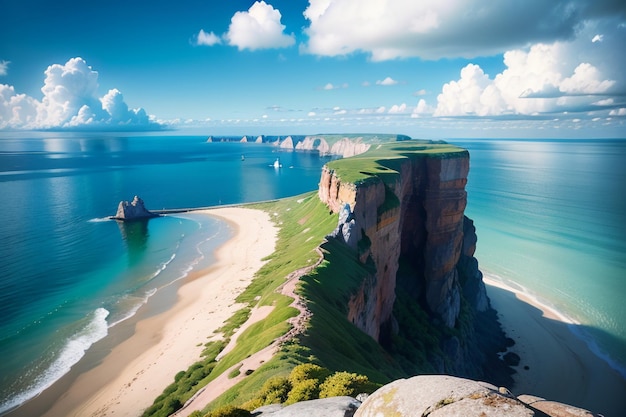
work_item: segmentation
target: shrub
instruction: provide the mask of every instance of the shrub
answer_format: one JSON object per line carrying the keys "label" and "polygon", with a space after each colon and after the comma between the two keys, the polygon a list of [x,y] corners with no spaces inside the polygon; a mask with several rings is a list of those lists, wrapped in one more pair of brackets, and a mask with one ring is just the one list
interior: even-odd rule
{"label": "shrub", "polygon": [[252,411],[265,405],[264,403],[264,399],[263,399],[256,397],[242,404],[241,408],[251,411]]}
{"label": "shrub", "polygon": [[283,377],[274,377],[266,381],[262,387],[259,397],[262,401],[264,406],[266,405],[285,402],[291,389],[291,384],[287,378]]}
{"label": "shrub", "polygon": [[290,391],[287,399],[285,404],[293,404],[301,401],[305,401],[319,398],[319,380],[315,379],[306,379],[295,384]]}
{"label": "shrub", "polygon": [[237,369],[233,369],[228,375],[228,378],[231,379],[236,377],[240,375],[240,368],[235,368]]}
{"label": "shrub", "polygon": [[297,384],[303,381],[311,379],[318,380],[320,384],[325,379],[332,374],[329,370],[318,365],[310,363],[305,363],[294,367],[289,376],[289,380],[291,384],[295,386]]}
{"label": "shrub", "polygon": [[319,398],[325,398],[337,396],[355,396],[361,393],[371,393],[378,387],[370,381],[365,375],[358,375],[355,373],[341,372],[337,372],[329,377],[321,384]]}

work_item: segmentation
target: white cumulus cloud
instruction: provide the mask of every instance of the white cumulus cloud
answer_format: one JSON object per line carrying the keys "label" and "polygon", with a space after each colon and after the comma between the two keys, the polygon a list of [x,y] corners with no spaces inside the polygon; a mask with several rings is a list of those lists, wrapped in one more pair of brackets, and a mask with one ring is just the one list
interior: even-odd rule
{"label": "white cumulus cloud", "polygon": [[626,91],[626,75],[618,69],[623,67],[625,59],[622,55],[615,53],[626,40],[626,29],[616,32],[602,42],[592,42],[590,36],[596,25],[588,25],[582,28],[575,40],[535,44],[526,49],[514,49],[503,54],[505,70],[491,78],[476,64],[469,64],[461,70],[460,78],[446,83],[438,97],[434,116],[497,116],[514,114],[523,115],[533,115],[558,112],[577,112],[597,110],[611,106],[607,103],[623,103],[622,97]]}
{"label": "white cumulus cloud", "polygon": [[263,1],[257,1],[246,11],[236,12],[232,18],[228,31],[224,36],[230,45],[235,46],[240,50],[248,49],[253,50],[269,48],[279,48],[291,46],[295,44],[295,38],[294,34],[284,34],[286,26],[281,23],[281,12]]}
{"label": "white cumulus cloud", "polygon": [[196,45],[212,46],[217,44],[221,44],[221,38],[213,32],[206,33],[202,28],[197,35],[196,40]]}
{"label": "white cumulus cloud", "polygon": [[69,59],[65,64],[53,64],[46,69],[44,83],[41,89],[43,96],[41,101],[23,94],[17,94],[13,86],[0,85],[0,129],[136,129],[158,129],[162,127],[141,109],[129,109],[118,89],[111,90],[101,98],[98,95],[98,74],[81,57]]}
{"label": "white cumulus cloud", "polygon": [[391,105],[393,106],[389,109],[389,113],[394,114],[401,114],[406,112],[407,110],[407,105],[404,103],[400,104],[402,105]]}
{"label": "white cumulus cloud", "polygon": [[376,83],[378,85],[389,86],[398,84],[398,81],[395,80],[390,77],[386,77],[385,79],[381,80],[377,80]]}
{"label": "white cumulus cloud", "polygon": [[411,114],[411,118],[418,118],[424,116],[429,116],[433,114],[434,110],[435,109],[428,105],[424,99],[420,99],[417,105],[413,110]]}
{"label": "white cumulus cloud", "polygon": [[374,61],[408,57],[419,57],[427,59],[438,59],[444,57],[462,57],[469,58],[500,53],[505,50],[519,48],[532,43],[571,39],[583,22],[602,17],[626,17],[626,5],[620,1],[560,0],[553,1],[537,0],[505,0],[486,2],[482,0],[451,0],[389,1],[373,0],[309,0],[309,5],[304,14],[310,25],[304,29],[308,39],[302,49],[308,53],[327,56],[345,55],[360,52],[368,54]]}

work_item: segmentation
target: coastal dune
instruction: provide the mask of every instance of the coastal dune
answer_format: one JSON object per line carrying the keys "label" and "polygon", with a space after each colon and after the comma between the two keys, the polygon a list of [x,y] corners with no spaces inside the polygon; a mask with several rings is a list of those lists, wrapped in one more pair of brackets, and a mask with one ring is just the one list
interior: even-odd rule
{"label": "coastal dune", "polygon": [[[201,212],[224,219],[234,231],[234,236],[217,250],[215,264],[206,270],[196,272],[189,276],[178,292],[174,306],[166,311],[158,312],[143,318],[138,312],[135,329],[132,335],[113,347],[97,366],[77,376],[69,386],[52,404],[48,404],[44,416],[139,416],[174,378],[179,371],[184,370],[199,359],[204,344],[214,337],[221,337],[214,332],[243,305],[235,303],[235,299],[250,283],[254,275],[263,265],[263,259],[275,251],[276,229],[266,212],[242,208],[219,208]],[[28,403],[22,412],[30,413]]]}

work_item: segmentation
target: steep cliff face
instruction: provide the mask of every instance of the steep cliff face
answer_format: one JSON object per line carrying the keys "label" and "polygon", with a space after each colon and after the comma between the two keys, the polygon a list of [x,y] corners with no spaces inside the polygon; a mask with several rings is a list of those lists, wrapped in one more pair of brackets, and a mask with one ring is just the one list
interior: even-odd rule
{"label": "steep cliff face", "polygon": [[[469,153],[460,149],[446,153],[422,152],[421,148],[405,147],[399,158],[390,159],[390,167],[384,167],[386,162],[381,159],[382,170],[355,182],[342,180],[342,174],[326,166],[322,172],[319,188],[319,197],[334,213],[349,205],[354,223],[350,243],[358,252],[362,262],[373,262],[376,270],[375,276],[365,277],[361,287],[350,300],[348,318],[361,329],[377,340],[382,339],[381,331],[394,327],[392,313],[396,295],[396,282],[401,261],[410,263],[412,296],[426,309],[431,317],[451,328],[455,326],[461,311],[461,295],[464,290],[470,291],[474,308],[485,308],[484,288],[476,263],[472,262],[476,239],[471,222],[464,215],[467,199],[465,188],[469,167]],[[464,276],[462,286],[459,274],[460,263],[464,268]]]}

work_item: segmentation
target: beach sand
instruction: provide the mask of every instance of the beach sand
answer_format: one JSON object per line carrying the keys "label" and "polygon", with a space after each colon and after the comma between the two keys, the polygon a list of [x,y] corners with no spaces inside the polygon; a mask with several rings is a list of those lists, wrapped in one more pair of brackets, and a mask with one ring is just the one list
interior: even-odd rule
{"label": "beach sand", "polygon": [[[138,416],[172,382],[176,373],[187,368],[199,359],[204,344],[216,336],[214,332],[241,307],[233,301],[250,282],[254,274],[263,264],[262,259],[273,252],[276,239],[276,230],[266,212],[240,208],[221,208],[205,212],[227,220],[235,235],[216,251],[216,263],[211,268],[191,274],[176,293],[173,308],[160,312],[158,299],[150,302],[132,318],[111,329],[110,335],[92,347],[83,360],[67,375],[35,399],[16,410],[10,416]],[[528,394],[585,408],[608,417],[620,417],[626,409],[626,381],[588,348],[586,344],[572,333],[562,316],[493,277],[485,276],[488,294],[507,335],[516,342],[510,350],[520,355],[521,361],[514,376],[516,384],[511,390],[515,395]],[[197,407],[188,407],[184,415]],[[81,362],[91,363],[86,368]],[[205,394],[212,398],[209,389]],[[160,296],[167,297],[167,291]]]}
{"label": "beach sand", "polygon": [[576,325],[555,311],[510,286],[505,285],[496,278],[485,275],[484,281],[487,285],[487,292],[493,308],[497,310],[499,319],[507,335],[515,341],[515,345],[509,350],[518,354],[521,358],[519,366],[515,367],[517,373],[513,375],[516,384],[511,391],[516,395],[527,394],[584,408],[607,417],[619,417],[626,414],[626,380],[603,360],[592,352],[585,342],[574,334],[569,327]]}
{"label": "beach sand", "polygon": [[262,259],[274,252],[277,230],[266,212],[241,208],[220,208],[203,212],[227,221],[235,235],[217,250],[215,264],[206,270],[191,274],[179,289],[173,307],[165,311],[149,312],[152,299],[133,319],[112,328],[108,342],[100,346],[94,345],[89,354],[96,357],[101,356],[100,363],[88,370],[74,369],[67,376],[37,398],[16,410],[15,415],[43,415],[48,417],[69,416],[139,416],[167,386],[174,381],[174,375],[199,360],[204,343],[217,336],[213,333],[243,305],[236,304],[235,299],[249,284],[263,264]]}

